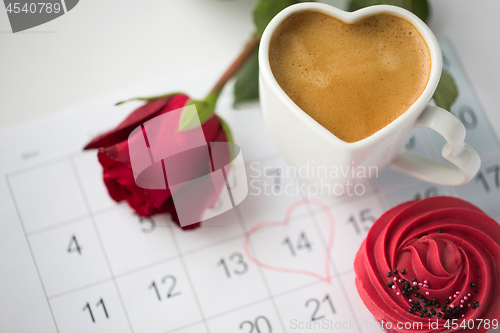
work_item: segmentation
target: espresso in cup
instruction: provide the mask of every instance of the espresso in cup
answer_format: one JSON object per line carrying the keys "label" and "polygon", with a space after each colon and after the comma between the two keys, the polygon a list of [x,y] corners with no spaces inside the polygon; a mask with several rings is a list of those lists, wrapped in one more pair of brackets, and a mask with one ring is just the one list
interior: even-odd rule
{"label": "espresso in cup", "polygon": [[390,123],[406,111],[420,96],[426,87],[430,76],[431,60],[428,46],[416,28],[406,20],[396,16],[387,14],[378,14],[352,24],[348,24],[320,12],[309,10],[293,14],[281,23],[272,36],[269,49],[269,59],[272,73],[283,90],[301,109],[340,139],[347,142],[355,142],[370,136]]}

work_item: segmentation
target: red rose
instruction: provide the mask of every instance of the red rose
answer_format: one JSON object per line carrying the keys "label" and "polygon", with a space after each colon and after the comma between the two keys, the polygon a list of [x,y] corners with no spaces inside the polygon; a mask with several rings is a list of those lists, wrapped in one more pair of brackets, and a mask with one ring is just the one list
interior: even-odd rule
{"label": "red rose", "polygon": [[[492,328],[492,321],[500,318],[500,225],[475,206],[458,198],[448,197],[433,197],[422,200],[404,203],[390,210],[380,217],[371,228],[355,259],[356,286],[362,300],[378,321],[386,323],[385,328],[391,328],[401,332],[442,332],[460,331],[485,332]],[[412,323],[422,323],[422,329],[409,328]],[[454,318],[458,326],[452,328]],[[437,324],[429,328],[429,321]],[[481,320],[489,320],[489,326]]]}
{"label": "red rose", "polygon": [[[103,167],[103,179],[111,198],[117,202],[124,200],[141,216],[149,216],[160,213],[170,213],[174,221],[179,225],[179,221],[173,202],[170,189],[145,189],[137,186],[132,170],[128,146],[129,135],[133,130],[145,122],[162,114],[184,107],[189,100],[189,96],[178,94],[153,100],[132,112],[127,118],[114,129],[93,139],[84,149],[98,149],[98,159]],[[170,158],[168,163],[178,163],[172,167],[182,170],[183,176],[187,179],[194,179],[210,172],[210,163],[201,157],[197,158],[196,153],[182,156],[178,161]],[[202,124],[202,129],[205,136],[206,142],[226,142],[227,140],[218,117],[214,115]],[[212,184],[207,197],[202,198],[203,202],[198,201],[193,207],[193,214],[200,217],[206,208],[213,208],[222,188],[221,184]],[[183,151],[183,140],[171,140],[178,125],[169,126],[161,133],[163,142],[167,145],[172,144],[178,145],[174,150]],[[195,223],[183,228],[190,229],[199,227],[202,223]],[[185,130],[185,135],[189,135],[189,130]],[[190,160],[185,160],[187,155]]]}

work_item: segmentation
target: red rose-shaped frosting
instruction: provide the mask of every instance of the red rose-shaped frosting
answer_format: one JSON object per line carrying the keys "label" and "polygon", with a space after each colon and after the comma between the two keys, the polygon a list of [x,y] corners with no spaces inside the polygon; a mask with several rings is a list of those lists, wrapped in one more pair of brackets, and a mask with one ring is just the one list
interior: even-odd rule
{"label": "red rose-shaped frosting", "polygon": [[[479,319],[497,320],[500,316],[500,225],[475,206],[458,198],[448,197],[433,197],[422,200],[407,202],[393,208],[381,216],[372,226],[355,259],[356,287],[364,303],[377,320],[391,323],[391,327],[401,332],[414,332],[459,331],[464,330],[463,324],[469,325],[465,330],[475,332],[485,332],[492,327],[486,327]],[[417,323],[422,322],[422,329],[415,329],[416,325],[404,327],[404,323]],[[456,319],[457,326],[451,327],[452,319]],[[435,324],[430,328],[429,321]]]}

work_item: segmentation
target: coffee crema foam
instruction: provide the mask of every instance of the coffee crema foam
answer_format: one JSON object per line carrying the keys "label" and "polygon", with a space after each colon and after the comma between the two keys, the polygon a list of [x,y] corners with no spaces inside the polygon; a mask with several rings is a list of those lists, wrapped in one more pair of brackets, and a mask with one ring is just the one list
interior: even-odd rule
{"label": "coffee crema foam", "polygon": [[354,24],[347,24],[323,13],[312,11],[303,11],[290,16],[277,28],[271,39],[269,55],[272,72],[284,92],[305,112],[340,139],[347,142],[355,142],[370,136],[390,123],[406,111],[417,100],[424,90],[428,82],[431,66],[431,59],[427,44],[414,26],[404,19],[388,14],[380,14],[361,20]]}

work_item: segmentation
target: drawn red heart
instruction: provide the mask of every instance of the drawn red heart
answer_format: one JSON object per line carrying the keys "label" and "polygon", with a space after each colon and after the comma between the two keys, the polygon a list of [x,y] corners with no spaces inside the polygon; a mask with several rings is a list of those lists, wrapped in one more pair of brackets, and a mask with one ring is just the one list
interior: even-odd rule
{"label": "drawn red heart", "polygon": [[[284,221],[265,221],[258,224],[251,228],[246,234],[244,241],[244,249],[249,259],[256,264],[263,268],[281,272],[299,274],[310,276],[325,282],[331,283],[331,274],[330,269],[331,251],[333,244],[335,229],[335,223],[333,215],[326,205],[322,201],[311,199],[304,199],[295,203],[289,208],[285,214]],[[328,220],[329,226],[329,232],[328,243],[325,256],[325,276],[321,275],[314,272],[295,268],[280,267],[269,265],[260,261],[253,256],[249,249],[249,241],[253,234],[259,230],[268,227],[282,227],[286,228],[289,226],[291,217],[296,209],[307,204],[316,205],[324,212]]]}

